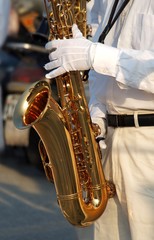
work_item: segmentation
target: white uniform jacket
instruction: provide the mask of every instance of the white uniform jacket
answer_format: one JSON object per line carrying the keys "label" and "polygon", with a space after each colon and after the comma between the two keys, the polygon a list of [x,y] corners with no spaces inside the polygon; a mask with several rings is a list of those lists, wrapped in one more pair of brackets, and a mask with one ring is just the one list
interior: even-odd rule
{"label": "white uniform jacket", "polygon": [[[124,10],[115,24],[107,36],[105,40],[103,55],[100,61],[100,52],[96,50],[96,55],[94,63],[97,69],[101,74],[99,74],[91,70],[89,79],[90,91],[90,99],[89,106],[92,117],[105,117],[106,112],[119,114],[136,112],[154,111],[154,1],[148,0],[131,0]],[[103,29],[107,23],[111,10],[113,4],[113,0],[97,0],[94,4],[91,14],[92,23],[96,26],[97,20],[100,21],[100,12],[102,12],[103,16],[96,32],[93,40],[97,41]],[[108,49],[108,45],[114,47]],[[120,1],[119,6],[122,1]]]}

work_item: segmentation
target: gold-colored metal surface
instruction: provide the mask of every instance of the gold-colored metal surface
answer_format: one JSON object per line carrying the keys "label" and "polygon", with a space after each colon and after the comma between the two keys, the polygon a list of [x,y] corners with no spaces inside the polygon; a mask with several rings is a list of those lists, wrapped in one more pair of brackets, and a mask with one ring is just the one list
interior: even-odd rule
{"label": "gold-colored metal surface", "polygon": [[[42,160],[47,178],[54,183],[57,195],[59,205],[63,214],[70,223],[76,226],[88,226],[101,216],[105,209],[109,198],[115,194],[114,185],[106,181],[102,167],[100,150],[95,138],[97,133],[93,130],[80,72],[77,71],[64,74],[56,79],[60,100],[60,106],[52,97],[52,93],[49,82],[42,80],[36,83],[32,84],[30,88],[25,91],[16,107],[14,115],[14,122],[17,128],[21,129],[33,126],[39,135],[41,139],[39,146]],[[73,1],[59,1],[53,0],[48,2],[52,5],[46,7],[50,31],[50,39],[57,38],[68,38],[72,37],[71,26],[75,22],[79,25],[82,32],[86,35],[86,1],[81,0]],[[52,12],[48,11],[49,7],[52,7]]]}

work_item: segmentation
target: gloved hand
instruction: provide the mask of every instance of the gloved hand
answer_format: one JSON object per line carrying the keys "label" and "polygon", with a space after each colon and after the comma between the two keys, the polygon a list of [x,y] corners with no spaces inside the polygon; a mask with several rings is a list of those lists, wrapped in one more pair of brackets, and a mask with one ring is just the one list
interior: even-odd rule
{"label": "gloved hand", "polygon": [[53,70],[47,74],[46,73],[46,78],[54,78],[66,72],[78,70],[88,70],[92,67],[92,63],[94,58],[94,54],[96,45],[89,40],[86,39],[82,34],[75,23],[72,27],[73,38],[71,39],[57,40],[53,40],[47,43],[45,47],[52,51],[49,55],[50,62],[46,64],[44,66],[46,70]]}
{"label": "gloved hand", "polygon": [[100,132],[101,132],[96,138],[96,142],[97,140],[101,149],[106,149],[107,145],[106,147],[105,139],[107,131],[106,120],[103,118],[99,117],[96,117],[92,118],[92,123],[97,124],[100,128]]}

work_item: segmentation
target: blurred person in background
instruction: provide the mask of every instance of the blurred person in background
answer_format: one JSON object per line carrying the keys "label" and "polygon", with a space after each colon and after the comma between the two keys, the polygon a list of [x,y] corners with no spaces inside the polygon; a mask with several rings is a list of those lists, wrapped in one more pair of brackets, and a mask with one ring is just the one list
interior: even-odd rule
{"label": "blurred person in background", "polygon": [[[3,44],[4,44],[6,39],[8,35],[9,29],[9,18],[10,14],[11,4],[10,0],[0,0],[0,49],[1,47],[0,54],[0,64],[1,66],[4,59],[4,52],[2,50]],[[4,145],[3,130],[3,122],[2,105],[2,88],[0,83],[0,151],[0,152],[4,149]],[[0,71],[0,82],[1,84],[2,82],[4,75],[3,77],[3,72]]]}
{"label": "blurred person in background", "polygon": [[[153,175],[154,165],[154,149],[153,145],[154,139],[154,1],[148,0],[113,1],[109,0],[95,0],[92,11],[98,12],[102,17],[100,22],[95,18],[91,18],[98,26],[92,42],[84,38],[76,25],[73,25],[73,39],[58,40],[54,40],[47,43],[46,48],[51,50],[56,49],[49,54],[50,62],[44,66],[50,72],[45,76],[50,79],[70,71],[91,69],[89,76],[90,98],[89,107],[92,121],[100,126],[101,132],[99,139],[100,147],[102,148],[103,166],[106,178],[113,181],[116,187],[116,196],[108,201],[108,205],[103,214],[95,223],[94,228],[94,239],[99,240],[150,240],[154,239],[154,216],[153,212],[154,200],[154,179]],[[121,12],[113,25],[114,17],[124,2],[126,3],[125,7]],[[80,239],[93,239],[93,236]]]}
{"label": "blurred person in background", "polygon": [[[0,67],[1,82],[2,94],[2,103],[3,119],[3,127],[1,123],[1,134],[3,130],[2,136],[4,139],[4,148],[1,156],[7,152],[7,146],[25,147],[26,147],[26,153],[30,162],[38,164],[41,158],[37,159],[38,155],[35,151],[30,151],[35,149],[29,145],[29,139],[33,139],[33,137],[29,137],[29,133],[25,134],[15,128],[12,120],[14,107],[19,96],[25,89],[27,85],[31,82],[36,81],[44,76],[45,71],[43,68],[44,64],[47,60],[47,54],[41,51],[43,49],[44,51],[44,42],[45,37],[38,33],[36,34],[37,29],[40,25],[42,18],[42,9],[39,3],[41,1],[34,1],[26,0],[16,1],[12,0],[10,5],[9,18],[7,24],[8,25],[6,31],[7,32],[5,40],[1,48],[1,59],[2,59]],[[36,138],[33,133],[35,139],[31,145],[37,148]],[[34,154],[30,154],[30,152],[35,152]],[[32,135],[32,131],[31,130],[30,135]]]}
{"label": "blurred person in background", "polygon": [[0,47],[2,47],[5,41],[8,34],[9,28],[9,18],[10,14],[11,4],[10,0],[0,0],[0,21],[1,19],[0,23],[1,21],[0,28]]}

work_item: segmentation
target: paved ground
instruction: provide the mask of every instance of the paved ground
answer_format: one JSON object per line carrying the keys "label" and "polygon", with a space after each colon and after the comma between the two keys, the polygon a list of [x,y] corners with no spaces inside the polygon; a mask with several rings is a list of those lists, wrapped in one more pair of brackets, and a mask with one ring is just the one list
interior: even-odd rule
{"label": "paved ground", "polygon": [[93,240],[91,229],[78,229],[69,224],[63,216],[58,206],[55,192],[54,185],[48,182],[46,178],[43,170],[40,170],[33,166],[27,163],[27,161],[21,149],[17,149],[14,151],[11,151],[0,158],[0,240],[54,240],[52,239],[61,240]]}

